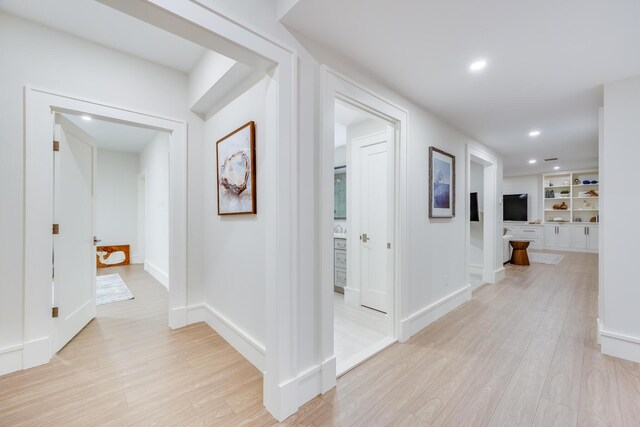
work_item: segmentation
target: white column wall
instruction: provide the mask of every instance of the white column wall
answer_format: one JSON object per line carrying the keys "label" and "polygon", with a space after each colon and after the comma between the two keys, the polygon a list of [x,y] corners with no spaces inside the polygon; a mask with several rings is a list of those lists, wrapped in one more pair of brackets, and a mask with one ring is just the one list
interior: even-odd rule
{"label": "white column wall", "polygon": [[637,240],[640,236],[640,224],[632,219],[634,213],[640,209],[640,199],[633,194],[632,187],[640,153],[640,76],[607,84],[604,88],[604,138],[600,140],[600,212],[602,220],[600,224],[600,267],[602,271],[602,282],[600,286],[600,303],[601,309],[599,321],[602,352],[617,357],[640,362],[640,311],[637,306],[640,299],[640,288],[637,284],[635,264],[638,253]]}

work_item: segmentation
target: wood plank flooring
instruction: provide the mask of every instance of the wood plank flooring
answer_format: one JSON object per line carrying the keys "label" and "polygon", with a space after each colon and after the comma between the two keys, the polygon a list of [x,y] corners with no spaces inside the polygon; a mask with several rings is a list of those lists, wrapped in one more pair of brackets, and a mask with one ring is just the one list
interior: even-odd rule
{"label": "wood plank flooring", "polygon": [[119,273],[134,295],[133,300],[97,306],[97,317],[88,325],[46,365],[0,377],[0,426],[29,425],[74,426],[103,425],[182,425],[249,425],[275,422],[262,405],[262,374],[203,322],[175,331],[168,329],[168,297],[166,289],[138,265],[100,269],[97,274]]}
{"label": "wood plank flooring", "polygon": [[[340,378],[335,389],[310,401],[283,424],[290,425],[328,425],[567,426],[640,426],[640,364],[601,355],[596,339],[597,294],[597,256],[592,254],[566,253],[560,265],[533,264],[528,267],[507,266],[507,279],[499,284],[482,287],[471,300],[419,333],[406,343],[394,345]],[[262,406],[262,381],[260,373],[203,323],[175,331],[167,329],[166,291],[142,271],[130,268],[119,271],[137,299],[99,307],[99,316],[47,365],[0,378],[0,425],[272,425],[277,423]]]}
{"label": "wood plank flooring", "polygon": [[485,286],[475,293],[473,299],[425,329],[404,344],[396,344],[339,379],[336,388],[310,402],[285,422],[291,425],[340,425],[499,426],[640,426],[640,365],[600,354],[596,338],[597,296],[597,254],[563,253],[565,257],[559,265],[533,264],[527,267],[507,265],[507,279],[498,284]]}

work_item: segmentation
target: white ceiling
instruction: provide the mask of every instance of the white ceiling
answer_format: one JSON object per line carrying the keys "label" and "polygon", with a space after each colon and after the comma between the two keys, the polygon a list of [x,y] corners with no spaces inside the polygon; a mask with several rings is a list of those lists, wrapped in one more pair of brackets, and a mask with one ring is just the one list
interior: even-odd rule
{"label": "white ceiling", "polygon": [[98,147],[104,149],[137,153],[141,152],[147,145],[160,131],[153,129],[115,122],[93,117],[91,121],[85,121],[80,115],[76,115],[65,113],[63,115],[80,128],[94,138]]}
{"label": "white ceiling", "polygon": [[[640,74],[640,0],[565,0],[561,1],[457,0],[349,0],[300,0],[283,19],[284,23],[313,40],[351,59],[393,89],[440,116],[473,137],[495,149],[504,157],[506,175],[535,173],[550,169],[554,165],[540,161],[545,158],[558,157],[556,164],[565,169],[596,165],[597,149],[598,107],[602,106],[602,84]],[[489,62],[485,71],[474,74],[469,72],[469,64],[480,57]],[[533,140],[527,135],[534,128],[543,132]],[[527,163],[532,157],[539,161],[535,166]]]}
{"label": "white ceiling", "polygon": [[0,9],[4,11],[87,40],[148,60],[188,74],[203,56],[206,49],[182,38],[131,17],[93,0],[0,0]]}

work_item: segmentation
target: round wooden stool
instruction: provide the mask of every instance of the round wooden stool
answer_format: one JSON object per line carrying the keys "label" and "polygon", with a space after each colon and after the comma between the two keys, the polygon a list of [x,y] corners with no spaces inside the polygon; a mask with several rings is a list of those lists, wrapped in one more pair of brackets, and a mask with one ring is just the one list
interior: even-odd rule
{"label": "round wooden stool", "polygon": [[517,240],[513,240],[509,242],[513,250],[511,260],[510,262],[515,265],[523,265],[527,266],[530,265],[527,250],[529,246],[530,242],[528,241]]}

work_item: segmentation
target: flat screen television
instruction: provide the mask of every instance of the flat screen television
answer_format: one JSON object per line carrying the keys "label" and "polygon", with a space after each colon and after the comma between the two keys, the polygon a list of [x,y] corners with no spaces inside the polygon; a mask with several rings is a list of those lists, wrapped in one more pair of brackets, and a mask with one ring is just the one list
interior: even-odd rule
{"label": "flat screen television", "polygon": [[475,222],[479,222],[478,201],[478,193],[476,192],[472,192],[474,193],[470,193],[470,221]]}
{"label": "flat screen television", "polygon": [[528,195],[526,194],[511,194],[503,196],[503,221],[528,221]]}

